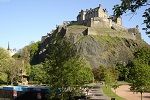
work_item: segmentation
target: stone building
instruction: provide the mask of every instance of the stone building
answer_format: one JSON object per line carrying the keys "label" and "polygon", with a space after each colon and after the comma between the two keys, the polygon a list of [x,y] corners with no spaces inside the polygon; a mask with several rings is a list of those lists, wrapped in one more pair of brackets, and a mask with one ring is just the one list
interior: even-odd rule
{"label": "stone building", "polygon": [[98,27],[96,26],[101,27],[111,27],[109,28],[114,27],[121,27],[122,25],[122,19],[120,18],[115,18],[115,16],[110,16],[109,17],[108,12],[107,10],[102,8],[100,4],[98,7],[92,9],[92,8],[84,10],[86,11],[82,10],[80,11],[77,17],[77,22],[84,25],[91,27]]}
{"label": "stone building", "polygon": [[8,43],[7,51],[8,51],[10,56],[12,56],[18,51],[14,48],[15,49],[10,49],[9,42]]}

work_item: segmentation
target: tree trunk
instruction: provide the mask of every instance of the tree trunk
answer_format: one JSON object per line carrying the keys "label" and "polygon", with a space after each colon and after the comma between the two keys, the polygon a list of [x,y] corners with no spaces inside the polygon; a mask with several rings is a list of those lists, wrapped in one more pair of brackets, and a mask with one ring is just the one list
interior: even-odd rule
{"label": "tree trunk", "polygon": [[11,85],[13,85],[13,78],[11,78]]}
{"label": "tree trunk", "polygon": [[141,100],[142,100],[142,93],[144,92],[140,92],[141,94]]}
{"label": "tree trunk", "polygon": [[10,78],[10,74],[6,72],[7,76],[7,84],[8,86],[11,81]]}

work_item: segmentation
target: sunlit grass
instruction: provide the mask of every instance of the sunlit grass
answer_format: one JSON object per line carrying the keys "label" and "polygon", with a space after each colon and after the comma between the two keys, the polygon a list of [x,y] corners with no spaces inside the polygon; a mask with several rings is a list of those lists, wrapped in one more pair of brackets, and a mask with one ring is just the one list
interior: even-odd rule
{"label": "sunlit grass", "polygon": [[115,98],[115,100],[125,100],[121,97],[120,97],[113,92],[110,87],[103,86],[102,88],[105,95],[106,95],[111,98]]}

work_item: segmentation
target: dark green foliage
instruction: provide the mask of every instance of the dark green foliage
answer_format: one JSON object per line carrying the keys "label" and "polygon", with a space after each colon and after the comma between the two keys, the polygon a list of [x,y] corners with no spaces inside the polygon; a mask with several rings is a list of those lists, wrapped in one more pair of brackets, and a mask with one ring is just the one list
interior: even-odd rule
{"label": "dark green foliage", "polygon": [[142,97],[142,93],[145,92],[150,91],[147,89],[150,89],[150,66],[144,64],[140,64],[139,62],[134,61],[134,66],[131,70],[130,73],[132,73],[129,78],[130,78],[130,82],[132,83],[131,86],[131,90],[136,92],[140,92]]}
{"label": "dark green foliage", "polygon": [[[150,8],[149,8],[147,9],[146,9],[143,15],[144,19],[145,17],[144,23],[146,24],[146,28],[143,28],[143,30],[146,30],[147,35],[148,34],[150,34]],[[150,5],[150,4],[149,3],[149,5]]]}
{"label": "dark green foliage", "polygon": [[116,65],[116,69],[119,73],[119,80],[122,81],[127,81],[128,79],[129,71],[129,67],[122,64],[117,63],[119,64]]}
{"label": "dark green foliage", "polygon": [[84,85],[86,83],[92,82],[93,80],[93,74],[91,70],[90,66],[87,65],[83,59],[75,58],[76,57],[72,58],[64,64],[63,72],[64,80],[65,78],[64,82],[66,85],[71,86],[76,86],[74,85],[80,86]]}
{"label": "dark green foliage", "polygon": [[86,66],[86,65],[83,60],[84,59],[79,59],[79,56],[76,56],[75,48],[74,50],[74,45],[72,44],[64,38],[62,38],[58,36],[57,36],[48,44],[47,49],[47,58],[44,64],[43,65],[45,70],[47,74],[47,81],[50,87],[53,92],[52,91],[51,97],[58,97],[56,90],[61,89],[61,92],[59,98],[64,99],[65,94],[68,90],[72,92],[73,91],[76,89],[76,86],[81,86],[86,83],[88,83],[93,80],[93,75],[90,68]]}
{"label": "dark green foliage", "polygon": [[133,84],[131,84],[131,90],[133,91],[140,92],[141,94],[141,100],[142,100],[142,93],[148,91],[149,91],[150,87],[150,63],[149,65],[150,59],[150,49],[148,48],[143,48],[139,49],[135,54],[135,58],[136,57],[132,62],[132,64],[130,64],[131,69],[130,67],[129,77],[129,81]]}
{"label": "dark green foliage", "polygon": [[40,63],[39,62],[39,54],[40,44],[42,44],[38,41],[39,42],[32,43],[28,46],[30,53],[30,64],[33,65]]}
{"label": "dark green foliage", "polygon": [[136,60],[139,60],[137,61],[143,64],[147,64],[150,65],[150,48],[148,47],[144,47],[138,50],[138,51],[134,53]]}
{"label": "dark green foliage", "polygon": [[0,83],[7,83],[8,81],[8,76],[7,72],[10,72],[10,67],[8,67],[12,64],[10,64],[11,58],[11,56],[10,56],[8,51],[2,48],[0,48]]}
{"label": "dark green foliage", "polygon": [[119,5],[115,5],[113,9],[114,10],[114,14],[117,18],[118,17],[129,11],[132,11],[130,12],[135,13],[138,9],[142,7],[147,6],[147,9],[146,7],[145,12],[143,12],[143,16],[145,19],[143,22],[146,26],[147,27],[142,29],[146,30],[147,35],[148,34],[150,34],[150,10],[149,6],[150,6],[149,0],[121,0],[121,4]]}
{"label": "dark green foliage", "polygon": [[134,61],[135,63],[135,61],[139,63],[139,64],[150,65],[150,49],[148,47],[144,47],[138,50],[134,54],[135,57],[133,61],[129,61],[127,65],[118,63],[116,65],[116,70],[118,70],[119,74],[119,80],[122,81],[128,81],[129,77],[129,75],[132,76],[133,74],[134,73],[130,72],[134,67],[135,65]]}
{"label": "dark green foliage", "polygon": [[131,90],[135,92],[140,92],[141,94],[141,100],[142,100],[142,93],[145,92],[149,91],[150,87],[150,75],[149,77],[150,73],[150,48],[148,47],[144,47],[137,50],[138,51],[134,53],[134,55],[135,57],[133,61],[128,62],[128,64],[126,66],[122,64],[117,64],[116,68],[119,72],[119,79],[127,81],[129,81],[131,84],[132,82],[131,86]]}
{"label": "dark green foliage", "polygon": [[116,94],[116,90],[119,86],[120,85],[116,82],[118,81],[114,82],[114,85],[113,83],[112,87],[115,91]]}
{"label": "dark green foliage", "polygon": [[37,64],[39,65],[35,65],[31,67],[31,71],[30,76],[29,76],[31,81],[35,81],[40,84],[41,83],[46,83],[46,78],[47,76],[45,70],[43,69],[43,65],[41,64]]}
{"label": "dark green foliage", "polygon": [[107,86],[113,86],[116,82],[118,78],[118,71],[113,67],[107,67],[107,68],[101,65],[102,66],[100,66],[97,68],[93,69],[93,71],[94,77],[96,81],[104,81]]}
{"label": "dark green foliage", "polygon": [[39,64],[39,56],[40,42],[39,41],[37,42],[33,42],[30,44],[26,46],[20,50],[14,55],[13,54],[13,58],[16,58],[19,59],[17,58],[22,59],[26,62],[24,63],[31,63],[29,64],[34,65]]}
{"label": "dark green foliage", "polygon": [[99,68],[95,68],[93,69],[94,79],[97,81],[104,81],[105,73],[104,75],[105,70],[106,70],[104,66],[100,65],[102,66],[97,67]]}

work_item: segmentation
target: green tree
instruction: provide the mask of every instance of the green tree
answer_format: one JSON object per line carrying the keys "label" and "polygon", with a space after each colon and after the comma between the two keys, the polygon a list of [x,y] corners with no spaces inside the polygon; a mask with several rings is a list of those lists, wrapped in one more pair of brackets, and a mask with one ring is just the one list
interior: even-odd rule
{"label": "green tree", "polygon": [[39,58],[38,60],[39,52],[39,47],[41,42],[39,41],[37,42],[33,42],[30,44],[26,46],[20,50],[14,55],[12,56],[15,58],[20,58],[24,59],[25,63],[31,63],[29,64],[34,65],[39,64]]}
{"label": "green tree", "polygon": [[94,79],[97,81],[104,81],[105,74],[104,74],[106,69],[105,68],[105,67],[101,65],[102,66],[97,67],[99,68],[95,68],[93,69]]}
{"label": "green tree", "polygon": [[41,43],[39,40],[38,42],[34,42],[29,45],[28,46],[30,54],[30,64],[32,65],[40,63],[39,62],[39,57],[38,59],[39,53],[39,47]]}
{"label": "green tree", "polygon": [[34,65],[31,67],[31,71],[30,76],[29,75],[30,80],[38,82],[38,84],[45,83],[46,83],[45,80],[46,82],[46,78],[47,76],[45,70],[43,69],[43,65],[41,64],[37,64],[39,65]]}
{"label": "green tree", "polygon": [[28,46],[25,46],[25,47],[19,50],[13,57],[14,59],[19,60],[21,61],[23,65],[23,69],[22,69],[24,73],[26,73],[28,76],[30,73],[31,68],[30,61],[30,52]]}
{"label": "green tree", "polygon": [[132,83],[131,88],[131,90],[138,92],[142,93],[141,94],[141,100],[142,100],[142,96],[143,92],[149,91],[150,87],[150,75],[149,77],[150,71],[150,57],[149,59],[150,53],[150,49],[148,48],[143,48],[139,49],[135,54],[135,58],[136,57],[133,61],[132,63],[133,63],[131,67],[133,67],[130,70],[129,78],[131,83]]}
{"label": "green tree", "polygon": [[87,67],[84,66],[86,65],[85,63],[83,64],[81,60],[82,59],[78,60],[79,57],[76,57],[75,48],[74,50],[74,45],[72,44],[64,38],[62,39],[61,37],[57,37],[57,38],[49,43],[47,50],[48,54],[48,56],[44,64],[44,68],[48,75],[47,79],[50,86],[51,90],[53,90],[54,96],[58,96],[57,95],[55,92],[56,90],[61,89],[61,99],[65,99],[64,97],[64,93],[69,89],[72,91],[73,88],[71,87],[79,85],[80,86],[85,83],[88,83],[92,78],[91,79],[92,75],[91,69],[90,69]]}
{"label": "green tree", "polygon": [[140,48],[137,52],[134,53],[135,57],[139,62],[143,64],[147,64],[150,65],[150,47],[142,47],[144,48]]}
{"label": "green tree", "polygon": [[7,74],[5,72],[8,67],[8,66],[11,56],[10,56],[8,51],[2,48],[0,48],[0,82],[5,83],[7,82]]}
{"label": "green tree", "polygon": [[6,72],[8,76],[8,80],[11,84],[12,85],[18,84],[18,81],[22,80],[20,78],[21,73],[20,72],[23,68],[22,69],[23,65],[23,64],[21,60],[15,59],[12,58],[9,62],[9,66],[7,70],[6,71]]}
{"label": "green tree", "polygon": [[65,80],[64,81],[66,84],[66,86],[75,86],[73,85],[81,86],[87,83],[92,82],[93,78],[93,74],[91,69],[90,66],[86,65],[85,61],[84,60],[80,58],[81,59],[77,58],[72,58],[68,60],[64,65],[63,71],[63,75]]}
{"label": "green tree", "polygon": [[28,46],[25,46],[24,48],[20,50],[20,58],[19,58],[23,63],[23,69],[24,67],[23,72],[26,73],[28,75],[29,75],[31,70],[30,59],[30,52]]}
{"label": "green tree", "polygon": [[108,67],[110,68],[106,68],[104,75],[104,81],[106,86],[113,86],[114,83],[117,82],[118,76],[118,71],[114,69],[116,68],[112,67]]}
{"label": "green tree", "polygon": [[122,81],[127,81],[128,79],[129,72],[130,68],[129,67],[122,64],[117,63],[119,64],[116,65],[116,69],[118,72],[119,76],[119,80]]}
{"label": "green tree", "polygon": [[23,64],[22,63],[21,61],[13,58],[8,58],[10,59],[5,60],[5,64],[6,63],[3,67],[2,73],[5,74],[6,74],[7,78],[7,85],[9,82],[12,86],[14,83],[17,84],[19,80],[20,72],[22,69]]}
{"label": "green tree", "polygon": [[9,52],[6,50],[2,48],[0,48],[0,60],[1,60],[5,59],[10,58]]}
{"label": "green tree", "polygon": [[116,90],[119,86],[118,82],[117,81],[113,83],[115,84],[112,85],[112,87],[115,91],[116,94]]}
{"label": "green tree", "polygon": [[145,12],[143,12],[143,17],[145,18],[143,22],[144,24],[145,22],[146,28],[142,28],[147,31],[145,32],[148,34],[150,34],[150,10],[149,6],[150,4],[149,0],[121,0],[121,4],[115,5],[113,9],[114,10],[114,14],[117,18],[118,17],[129,11],[131,11],[134,15],[136,12],[136,11],[142,7],[144,8],[145,6],[146,10],[145,8]]}
{"label": "green tree", "polygon": [[149,77],[150,73],[150,66],[143,64],[139,64],[139,62],[135,61],[134,62],[134,66],[131,70],[132,76],[130,76],[130,82],[132,83],[131,87],[131,91],[132,90],[136,92],[140,92],[141,94],[141,100],[142,100],[142,96],[143,92],[144,92],[148,91],[150,84],[150,75]]}
{"label": "green tree", "polygon": [[3,77],[7,83],[7,84],[10,83],[13,85],[14,83],[18,83],[20,80],[21,71],[24,72],[26,72],[28,75],[30,72],[30,67],[29,60],[29,56],[27,48],[25,48],[16,55],[20,55],[21,56],[16,56],[12,57],[10,56],[8,51],[1,48],[0,49],[0,75],[1,73]]}

